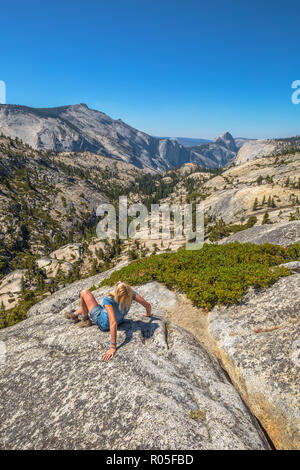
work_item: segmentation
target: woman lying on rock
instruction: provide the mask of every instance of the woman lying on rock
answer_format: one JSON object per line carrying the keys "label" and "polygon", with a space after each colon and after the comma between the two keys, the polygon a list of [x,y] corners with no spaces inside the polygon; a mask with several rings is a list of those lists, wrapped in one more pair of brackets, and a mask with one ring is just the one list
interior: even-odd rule
{"label": "woman lying on rock", "polygon": [[113,291],[103,298],[102,305],[98,304],[92,293],[87,288],[80,293],[80,308],[75,312],[66,312],[65,317],[71,320],[75,323],[80,322],[78,326],[90,326],[93,324],[98,325],[102,331],[110,331],[111,339],[111,347],[104,355],[103,360],[107,361],[115,356],[116,350],[117,328],[123,321],[130,308],[133,299],[144,306],[146,310],[145,316],[151,316],[151,305],[128,285],[124,282],[118,281],[114,287]]}

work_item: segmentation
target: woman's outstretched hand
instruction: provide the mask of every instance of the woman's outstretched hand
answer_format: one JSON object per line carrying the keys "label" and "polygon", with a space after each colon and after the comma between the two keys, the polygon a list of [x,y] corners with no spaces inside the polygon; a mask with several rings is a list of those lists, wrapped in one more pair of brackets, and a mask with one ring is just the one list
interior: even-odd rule
{"label": "woman's outstretched hand", "polygon": [[106,362],[112,358],[113,358],[116,352],[116,349],[115,348],[110,348],[104,355],[103,357],[103,361],[107,361]]}
{"label": "woman's outstretched hand", "polygon": [[136,301],[143,306],[146,310],[146,313],[142,315],[144,316],[152,316],[151,309],[151,304],[146,301],[142,296],[137,293],[136,293],[135,297],[135,301]]}

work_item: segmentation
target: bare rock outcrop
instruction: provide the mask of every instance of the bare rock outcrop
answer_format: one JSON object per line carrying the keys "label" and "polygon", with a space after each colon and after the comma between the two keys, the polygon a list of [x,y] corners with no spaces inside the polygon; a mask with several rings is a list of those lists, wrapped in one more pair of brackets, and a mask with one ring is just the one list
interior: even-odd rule
{"label": "bare rock outcrop", "polygon": [[26,275],[27,270],[23,269],[19,269],[13,271],[7,275],[1,280],[0,285],[0,304],[3,304],[5,308],[12,308],[16,306],[19,300],[22,288],[22,279],[24,279]]}
{"label": "bare rock outcrop", "polygon": [[259,158],[265,156],[270,155],[275,152],[278,146],[274,141],[268,140],[249,140],[241,147],[239,151],[234,160],[235,164],[238,165],[242,164],[253,159]]}
{"label": "bare rock outcrop", "polygon": [[71,243],[73,244],[68,244],[50,253],[50,257],[52,258],[56,258],[57,260],[66,261],[72,263],[80,259],[82,255],[83,249],[83,245],[80,243]]}
{"label": "bare rock outcrop", "polygon": [[[96,326],[79,329],[64,318],[58,307],[52,311],[53,304],[50,297],[47,305],[42,302],[40,315],[35,315],[14,326],[0,331],[0,340],[6,345],[6,362],[0,364],[0,380],[1,394],[0,419],[1,425],[0,448],[11,449],[260,449],[269,449],[269,445],[256,420],[251,414],[214,356],[207,352],[202,345],[191,333],[165,321],[165,309],[176,303],[176,295],[156,283],[150,283],[137,288],[140,293],[152,301],[154,314],[152,318],[141,317],[142,307],[134,303],[126,321],[119,327],[118,336],[119,349],[114,359],[106,363],[101,360],[109,345],[109,334],[101,332]],[[101,298],[108,289],[102,289],[94,293]],[[71,285],[71,293],[65,296],[70,299],[74,291]]]}
{"label": "bare rock outcrop", "polygon": [[38,267],[44,271],[48,279],[49,278],[55,278],[58,274],[60,271],[65,274],[67,275],[71,273],[73,271],[74,267],[72,263],[55,259],[48,256],[46,256],[39,258],[36,262]]}
{"label": "bare rock outcrop", "polygon": [[295,149],[299,149],[300,140],[298,136],[294,137],[285,139],[278,139],[256,140],[248,140],[240,149],[234,160],[233,160],[236,165],[239,165],[251,160],[259,158],[264,156],[279,155]]}
{"label": "bare rock outcrop", "polygon": [[236,233],[220,241],[219,244],[231,243],[237,241],[241,243],[251,242],[256,244],[271,243],[284,246],[288,246],[295,243],[300,243],[300,221],[294,221],[292,222],[284,222],[273,224],[258,225],[253,227]]}
{"label": "bare rock outcrop", "polygon": [[203,185],[207,195],[203,202],[203,206],[207,214],[216,219],[222,218],[225,223],[240,223],[241,219],[245,220],[250,216],[256,216],[260,225],[267,211],[272,222],[290,221],[290,215],[294,213],[300,199],[300,152],[292,154],[271,157],[257,158],[228,168],[222,174],[209,179]]}
{"label": "bare rock outcrop", "polygon": [[260,421],[277,449],[300,449],[300,401],[299,397],[300,383],[300,342],[299,338],[300,328],[300,274],[295,274],[281,279],[268,289],[259,291],[251,289],[241,304],[228,307],[215,307],[209,317],[209,331],[215,341],[215,351],[234,384],[239,391],[251,410]]}

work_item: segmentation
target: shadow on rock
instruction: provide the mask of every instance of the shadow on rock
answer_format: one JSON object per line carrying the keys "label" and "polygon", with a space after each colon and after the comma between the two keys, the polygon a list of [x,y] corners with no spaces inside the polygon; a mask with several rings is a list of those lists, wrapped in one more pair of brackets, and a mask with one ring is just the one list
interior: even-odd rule
{"label": "shadow on rock", "polygon": [[117,349],[119,349],[129,343],[133,339],[133,335],[136,331],[140,331],[143,341],[148,339],[152,337],[155,331],[159,326],[159,324],[152,321],[157,320],[162,320],[158,317],[152,315],[149,322],[145,322],[141,320],[136,320],[125,319],[118,327],[118,331],[124,331],[126,336],[123,342],[119,345]]}

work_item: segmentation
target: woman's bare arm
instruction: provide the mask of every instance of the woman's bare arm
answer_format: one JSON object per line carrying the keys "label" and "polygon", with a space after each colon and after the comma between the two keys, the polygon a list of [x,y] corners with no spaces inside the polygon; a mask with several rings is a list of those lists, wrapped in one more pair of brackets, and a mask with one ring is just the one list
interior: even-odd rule
{"label": "woman's bare arm", "polygon": [[117,330],[117,323],[113,307],[110,305],[105,305],[106,310],[108,314],[109,321],[110,327],[111,343],[111,347],[105,354],[103,358],[104,361],[108,361],[110,359],[115,355],[116,351]]}
{"label": "woman's bare arm", "polygon": [[152,316],[151,310],[151,306],[142,296],[137,293],[136,294],[135,301],[136,301],[142,305],[146,310],[146,314],[143,315],[145,316]]}

